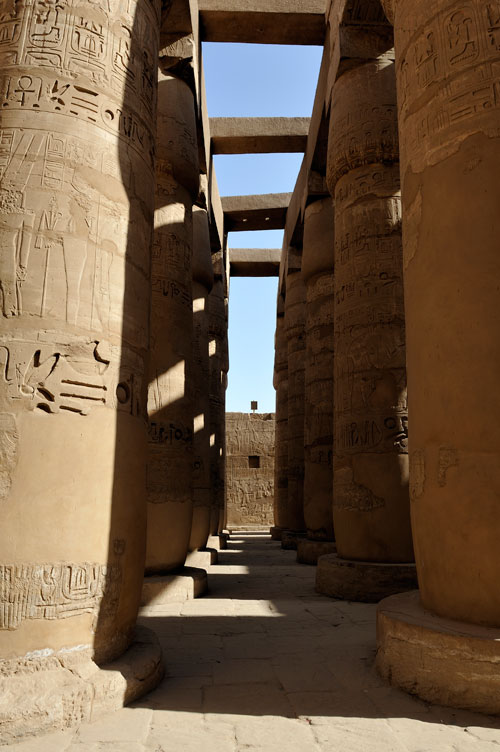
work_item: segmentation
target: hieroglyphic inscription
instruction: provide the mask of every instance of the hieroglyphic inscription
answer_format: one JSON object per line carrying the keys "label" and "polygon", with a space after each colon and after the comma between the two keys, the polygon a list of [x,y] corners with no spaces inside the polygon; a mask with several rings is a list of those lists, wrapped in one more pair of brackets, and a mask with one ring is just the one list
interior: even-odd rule
{"label": "hieroglyphic inscription", "polygon": [[[228,413],[226,438],[227,454],[226,466],[227,508],[228,524],[236,526],[259,525],[266,527],[273,524],[275,424],[274,415],[260,414]],[[259,467],[250,467],[249,456],[259,456]]]}
{"label": "hieroglyphic inscription", "polygon": [[38,342],[15,342],[11,340],[5,344],[0,343],[0,383],[4,386],[3,399],[13,407],[21,404],[30,409],[37,408],[49,413],[57,413],[61,410],[86,415],[97,406],[107,406],[138,415],[141,408],[141,371],[136,360],[125,357],[119,368],[106,343],[94,342],[73,344],[56,350],[54,346]]}
{"label": "hieroglyphic inscription", "polygon": [[[421,169],[433,156],[433,150],[442,151],[453,147],[456,137],[464,138],[469,134],[482,130],[497,137],[500,131],[491,121],[491,110],[500,108],[500,69],[498,63],[498,55],[500,48],[500,0],[468,0],[451,9],[447,6],[427,19],[424,25],[417,18],[418,32],[411,35],[400,24],[396,24],[397,43],[401,52],[398,62],[398,99],[401,119],[406,122],[402,132],[402,145],[403,161],[411,155],[413,169]],[[398,13],[411,18],[413,12],[410,0],[399,0]]]}
{"label": "hieroglyphic inscription", "polygon": [[[340,110],[338,114],[334,119],[330,136],[332,143],[329,150],[328,167],[328,181],[329,187],[332,192],[336,182],[342,175],[355,168],[369,164],[390,162],[398,159],[399,151],[399,145],[397,125],[397,112],[396,105],[386,104],[381,104],[375,106],[355,107],[346,111]],[[339,100],[344,95],[344,76],[339,79],[340,85],[338,94]]]}
{"label": "hieroglyphic inscription", "polygon": [[97,615],[102,599],[117,601],[121,587],[121,568],[117,565],[106,565],[91,563],[78,564],[74,563],[38,564],[26,564],[0,565],[0,630],[16,630],[24,621],[36,619],[54,620],[78,616],[88,613]]}
{"label": "hieroglyphic inscription", "polygon": [[[404,314],[402,271],[400,196],[384,196],[398,165],[377,170],[385,176],[378,181],[380,198],[373,194],[364,168],[352,171],[337,183],[337,214],[335,252],[335,394],[336,451],[350,453],[369,451],[395,451],[406,454],[408,432],[406,390]],[[366,198],[362,202],[360,188],[363,184],[367,190]],[[397,179],[394,184],[394,192],[398,191]]]}
{"label": "hieroglyphic inscription", "polygon": [[[154,111],[155,41],[158,3],[132,3],[120,0],[109,2],[65,0],[27,0],[23,4],[4,0],[0,9],[0,63],[3,69],[13,66],[44,70],[43,79],[24,74],[16,79],[5,78],[2,88],[6,93],[5,104],[55,111],[85,117],[106,127],[118,128],[122,135],[127,136],[127,111],[132,107],[136,110],[135,127],[145,128],[142,113],[152,116]],[[75,85],[74,74],[87,75],[88,85]],[[62,73],[62,81],[54,77],[54,71]],[[123,106],[123,99],[127,100],[126,111]],[[117,100],[114,104],[109,94]]]}

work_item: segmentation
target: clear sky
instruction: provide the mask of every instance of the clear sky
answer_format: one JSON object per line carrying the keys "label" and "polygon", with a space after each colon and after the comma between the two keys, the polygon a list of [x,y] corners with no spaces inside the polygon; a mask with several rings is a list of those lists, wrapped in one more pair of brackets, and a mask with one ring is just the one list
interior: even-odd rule
{"label": "clear sky", "polygon": [[[275,116],[294,117],[311,115],[322,52],[322,47],[203,43],[203,50],[209,117]],[[229,320],[229,346],[230,364],[226,411],[250,411],[250,400],[258,400],[260,412],[273,412],[275,408],[275,394],[272,383],[274,358],[274,339],[276,308],[277,278],[233,278],[230,287]],[[254,155],[220,155],[215,157],[215,167],[221,195],[292,192],[302,160],[301,154]],[[228,248],[281,248],[283,231],[229,233]]]}

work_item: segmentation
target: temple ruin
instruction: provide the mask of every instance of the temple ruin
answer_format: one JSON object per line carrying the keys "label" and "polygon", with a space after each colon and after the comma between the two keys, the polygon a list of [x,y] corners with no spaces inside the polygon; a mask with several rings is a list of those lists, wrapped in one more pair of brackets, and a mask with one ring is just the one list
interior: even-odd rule
{"label": "temple ruin", "polygon": [[[500,407],[496,380],[500,366],[500,258],[496,228],[500,214],[500,0],[0,0],[1,109],[0,114],[0,498],[2,511],[0,573],[0,744],[13,748],[52,733],[71,734],[141,698],[140,708],[163,708],[153,691],[169,692],[169,667],[195,636],[215,658],[213,685],[230,683],[224,672],[256,671],[255,690],[214,695],[201,680],[205,706],[179,700],[183,713],[269,715],[296,724],[298,749],[331,750],[338,736],[299,736],[318,717],[378,719],[377,703],[366,710],[362,692],[373,686],[397,699],[394,717],[415,713],[415,696],[436,725],[433,706],[500,716],[500,576]],[[324,50],[311,117],[208,118],[202,52],[205,41],[318,46]],[[232,277],[277,277],[274,384],[277,408],[274,415],[227,413],[224,404],[229,369],[228,306]],[[214,166],[214,154],[303,153],[294,192],[220,197]],[[273,632],[261,623],[270,616],[293,624],[278,635],[275,652],[321,650],[310,686],[297,683],[304,664],[279,665],[281,687],[298,697],[286,706],[273,684],[273,700],[259,705],[269,666],[242,665],[250,658],[271,662]],[[245,589],[247,643],[234,639],[224,658],[218,651],[226,629],[223,597],[236,599]],[[228,232],[283,229],[282,249],[230,249]],[[354,666],[329,632],[367,629],[363,639],[376,641]],[[476,748],[450,741],[450,749],[486,752],[500,743],[500,726],[491,721]],[[176,618],[208,591],[205,609],[186,638]],[[278,749],[240,728],[227,750]],[[249,553],[230,597],[226,566],[239,544]],[[311,602],[302,635],[282,594]],[[336,668],[350,684],[330,689]],[[154,735],[145,750],[161,750],[162,738]],[[195,657],[203,677],[208,659],[202,651]],[[357,683],[360,660],[372,671]],[[272,579],[287,565],[285,585]],[[183,663],[176,678],[191,677]],[[260,586],[268,572],[269,596]],[[194,685],[179,684],[179,697]]]}

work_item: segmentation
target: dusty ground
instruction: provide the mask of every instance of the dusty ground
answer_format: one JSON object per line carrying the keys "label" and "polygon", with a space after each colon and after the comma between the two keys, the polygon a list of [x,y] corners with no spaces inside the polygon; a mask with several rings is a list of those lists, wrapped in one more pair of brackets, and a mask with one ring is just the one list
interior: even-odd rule
{"label": "dusty ground", "polygon": [[282,749],[288,752],[457,752],[500,752],[500,720],[428,705],[386,685],[374,672],[375,634],[375,606],[330,600],[314,593],[315,567],[295,564],[295,551],[284,551],[267,537],[233,535],[227,551],[219,553],[219,564],[209,568],[210,596],[151,612],[141,620],[157,632],[163,644],[168,674],[160,687],[139,702],[99,721],[67,732],[42,737],[0,749],[20,752],[274,752]]}

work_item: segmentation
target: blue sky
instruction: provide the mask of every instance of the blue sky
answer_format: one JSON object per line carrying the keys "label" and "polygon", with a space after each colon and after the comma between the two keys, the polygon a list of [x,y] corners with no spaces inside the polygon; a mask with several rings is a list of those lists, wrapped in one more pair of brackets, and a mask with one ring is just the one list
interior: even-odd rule
{"label": "blue sky", "polygon": [[[320,47],[227,44],[203,43],[203,49],[209,117],[239,116],[311,116],[322,51]],[[272,385],[277,284],[277,278],[233,278],[231,282],[229,312],[229,344],[230,364],[226,411],[250,411],[250,400],[258,400],[260,412],[273,412],[275,408],[275,393]],[[302,158],[301,154],[274,154],[270,155],[219,155],[214,158],[221,196],[293,191]],[[229,233],[228,248],[281,248],[283,231],[264,231],[260,232]]]}

